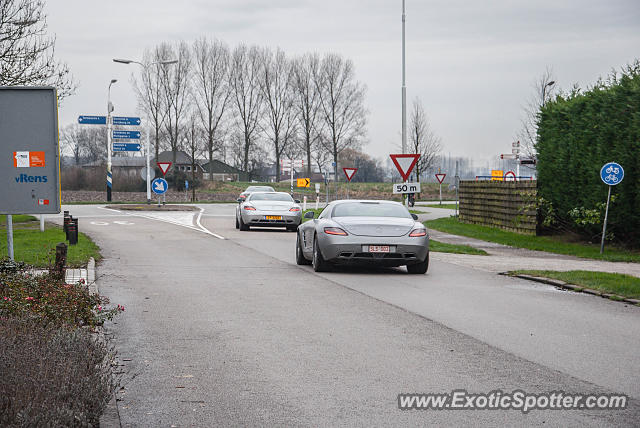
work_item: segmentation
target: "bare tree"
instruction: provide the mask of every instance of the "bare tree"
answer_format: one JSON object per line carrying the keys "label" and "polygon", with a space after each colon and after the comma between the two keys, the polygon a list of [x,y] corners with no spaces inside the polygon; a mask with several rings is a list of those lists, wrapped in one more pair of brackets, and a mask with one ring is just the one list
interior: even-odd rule
{"label": "bare tree", "polygon": [[166,99],[162,82],[162,76],[165,65],[160,64],[160,62],[169,60],[171,53],[168,45],[163,44],[156,47],[152,50],[145,50],[143,57],[143,66],[140,80],[133,79],[134,87],[136,91],[139,105],[144,112],[149,123],[153,131],[153,135],[155,154],[157,160],[161,147],[161,137],[167,114],[167,109],[165,105]]}
{"label": "bare tree", "polygon": [[263,66],[261,70],[260,88],[265,106],[265,132],[272,144],[276,168],[276,181],[280,181],[280,162],[281,156],[295,135],[296,115],[293,104],[294,98],[291,89],[291,65],[282,50],[277,49],[275,54],[269,50],[263,51]]}
{"label": "bare tree", "polygon": [[555,82],[552,69],[547,67],[545,71],[535,80],[532,86],[534,90],[532,95],[523,109],[524,116],[521,120],[521,128],[516,137],[521,142],[521,152],[526,156],[530,158],[535,158],[537,154],[536,146],[538,139],[537,135],[539,115],[540,111],[544,104],[553,98],[555,94]]}
{"label": "bare tree", "polygon": [[441,140],[432,130],[427,117],[424,111],[422,103],[417,96],[413,101],[412,112],[411,110],[409,137],[410,150],[415,154],[421,154],[414,168],[415,173],[418,183],[422,174],[433,166],[442,149]]}
{"label": "bare tree", "polygon": [[47,37],[46,33],[47,27],[43,0],[1,0],[0,8],[0,86],[52,86],[56,87],[60,99],[72,94],[76,90],[76,85],[66,64],[59,62],[55,60],[55,37]]}
{"label": "bare tree", "polygon": [[[187,119],[186,115],[189,110],[191,101],[190,83],[191,61],[191,54],[188,45],[184,42],[180,42],[175,48],[176,53],[174,53],[174,47],[166,47],[173,58],[178,58],[178,63],[170,67],[165,67],[162,69],[161,80],[165,99],[164,103],[166,111],[165,129],[169,139],[169,145],[172,152],[172,162],[176,164],[176,153],[180,148],[182,140],[182,134],[184,131],[184,124]],[[174,177],[177,171],[174,167],[173,171]]]}
{"label": "bare tree", "polygon": [[311,175],[312,157],[312,153],[321,133],[322,123],[318,114],[320,107],[320,98],[318,88],[314,82],[314,78],[319,76],[320,57],[316,54],[307,54],[294,60],[292,65],[293,71],[292,85],[295,96],[295,107],[298,113],[297,116],[299,123],[299,133],[301,137],[301,144],[306,156],[307,174]]}
{"label": "bare tree", "polygon": [[[201,126],[205,132],[206,136],[208,160],[211,164],[213,157],[213,153],[217,151],[222,152],[222,140],[219,134],[223,134],[223,120],[230,100],[229,79],[228,79],[230,55],[228,46],[219,40],[209,41],[203,38],[195,42],[194,47],[195,60],[194,67],[194,95]],[[209,176],[213,181],[213,174]]]}
{"label": "bare tree", "polygon": [[204,141],[203,136],[203,129],[199,126],[200,120],[199,115],[194,112],[189,118],[186,131],[184,135],[185,139],[185,145],[187,152],[191,159],[191,165],[192,195],[191,200],[195,202],[195,190],[197,167],[197,157],[203,153],[205,148],[202,142]]}
{"label": "bare tree", "polygon": [[70,153],[73,157],[74,161],[74,165],[79,166],[82,159],[83,149],[82,145],[83,135],[83,128],[77,124],[71,124],[64,127],[61,131],[60,140],[62,153]]}
{"label": "bare tree", "polygon": [[252,150],[256,146],[257,132],[262,113],[263,100],[259,85],[261,70],[261,61],[262,55],[259,48],[254,46],[250,48],[243,44],[234,49],[231,61],[230,86],[232,91],[232,97],[235,109],[237,123],[242,139],[242,170],[249,172]]}
{"label": "bare tree", "polygon": [[[352,60],[345,60],[337,54],[328,54],[323,59],[318,74],[314,79],[320,99],[322,117],[325,123],[326,138],[324,142],[331,153],[337,170],[338,157],[341,151],[348,147],[355,148],[364,138],[366,131],[366,118],[367,112],[364,106],[365,87],[356,80]],[[336,182],[339,177],[336,173]]]}

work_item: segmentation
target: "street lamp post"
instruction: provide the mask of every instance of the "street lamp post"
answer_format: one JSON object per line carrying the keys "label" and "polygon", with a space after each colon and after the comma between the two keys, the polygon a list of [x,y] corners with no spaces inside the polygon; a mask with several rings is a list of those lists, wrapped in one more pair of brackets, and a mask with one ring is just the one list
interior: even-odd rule
{"label": "street lamp post", "polygon": [[555,84],[557,82],[553,81],[549,81],[543,88],[542,99],[542,104],[543,108],[546,102],[546,96],[547,88],[549,88]]}
{"label": "street lamp post", "polygon": [[107,201],[110,202],[112,201],[112,157],[111,128],[112,130],[111,121],[111,113],[114,109],[114,108],[110,100],[110,92],[112,84],[117,82],[117,79],[112,79],[108,87],[108,93],[107,116]]}
{"label": "street lamp post", "polygon": [[[151,190],[150,163],[150,133],[151,132],[147,131],[146,142],[146,180],[147,200],[147,204],[151,204]],[[142,66],[144,72],[147,72],[149,66],[158,64],[163,65],[174,64],[178,62],[178,60],[167,60],[155,62],[147,64],[137,61],[125,59],[113,59],[114,62],[128,65],[129,64],[134,63]]]}

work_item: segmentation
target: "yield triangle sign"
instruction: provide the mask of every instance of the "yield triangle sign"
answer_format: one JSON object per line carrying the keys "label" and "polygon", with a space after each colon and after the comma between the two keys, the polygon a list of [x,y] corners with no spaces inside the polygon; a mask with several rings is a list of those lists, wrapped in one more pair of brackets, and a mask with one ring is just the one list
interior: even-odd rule
{"label": "yield triangle sign", "polygon": [[399,172],[403,179],[403,181],[407,181],[412,171],[420,156],[420,154],[391,154],[390,156],[392,160]]}
{"label": "yield triangle sign", "polygon": [[357,168],[343,168],[343,170],[349,182],[350,182],[353,177],[357,171]]}
{"label": "yield triangle sign", "polygon": [[172,164],[172,162],[157,162],[157,164],[161,171],[164,177],[165,174],[166,176],[167,171],[168,171]]}
{"label": "yield triangle sign", "polygon": [[437,173],[439,174],[435,174],[435,176],[439,183],[441,184],[446,176],[446,174],[444,173]]}

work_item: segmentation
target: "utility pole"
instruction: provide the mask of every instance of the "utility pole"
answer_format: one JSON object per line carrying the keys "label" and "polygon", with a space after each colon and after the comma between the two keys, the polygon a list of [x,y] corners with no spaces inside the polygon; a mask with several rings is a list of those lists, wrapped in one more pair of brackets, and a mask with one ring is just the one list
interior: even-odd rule
{"label": "utility pole", "polygon": [[108,89],[107,119],[107,201],[110,202],[112,201],[112,144],[111,139],[112,135],[111,114],[114,108],[110,100],[110,92],[112,84],[118,81],[115,79],[111,79]]}

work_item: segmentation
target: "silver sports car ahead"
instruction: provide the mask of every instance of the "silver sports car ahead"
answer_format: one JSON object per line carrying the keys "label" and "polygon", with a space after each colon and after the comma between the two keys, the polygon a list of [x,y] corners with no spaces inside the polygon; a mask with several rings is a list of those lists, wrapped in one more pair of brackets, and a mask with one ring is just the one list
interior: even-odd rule
{"label": "silver sports car ahead", "polygon": [[239,203],[236,209],[236,228],[244,231],[249,230],[250,226],[273,227],[285,227],[290,231],[295,231],[301,222],[301,207],[298,205],[299,201],[293,199],[288,193],[280,192],[252,192],[244,201],[238,200]]}
{"label": "silver sports car ahead", "polygon": [[327,271],[333,264],[364,263],[380,266],[399,266],[406,265],[409,273],[426,273],[429,262],[429,239],[425,225],[416,221],[417,217],[411,213],[400,203],[388,201],[342,200],[329,203],[316,219],[311,211],[305,214],[305,218],[313,219],[302,224],[298,229],[296,245],[296,264],[312,264],[315,271]]}

